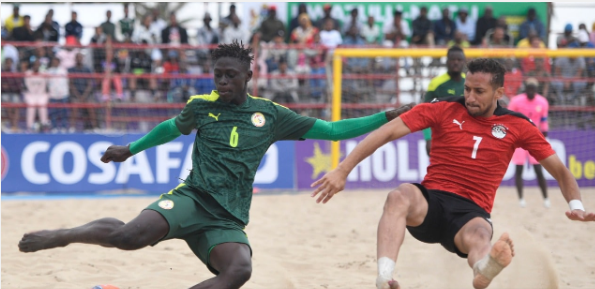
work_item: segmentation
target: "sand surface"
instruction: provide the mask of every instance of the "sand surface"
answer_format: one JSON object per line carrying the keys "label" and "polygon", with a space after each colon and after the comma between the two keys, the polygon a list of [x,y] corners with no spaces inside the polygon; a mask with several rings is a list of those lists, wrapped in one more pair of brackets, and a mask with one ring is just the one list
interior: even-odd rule
{"label": "sand surface", "polygon": [[[156,198],[135,197],[85,200],[1,201],[2,263],[1,288],[77,289],[88,288],[98,284],[112,284],[122,288],[186,288],[213,276],[193,254],[183,241],[177,240],[163,242],[156,246],[136,251],[123,251],[95,246],[76,244],[61,248],[24,254],[18,251],[17,244],[23,233],[34,230],[74,227],[98,218],[109,216],[128,221]],[[253,248],[253,276],[243,288],[374,288],[376,273],[376,230],[387,190],[343,192],[325,205],[316,204],[308,194],[260,195],[254,197],[250,224],[246,230]],[[514,240],[517,254],[512,263],[492,284],[489,288],[595,288],[595,223],[570,222],[563,213],[568,208],[558,188],[550,188],[552,208],[544,209],[538,189],[527,189],[528,208],[519,208],[514,188],[503,188],[498,192],[492,217],[495,229],[495,238],[505,231],[509,232]],[[398,262],[395,276],[403,288],[471,288],[472,272],[466,261],[444,250],[440,245],[420,243],[407,234]],[[595,209],[595,189],[582,190],[585,207]]]}

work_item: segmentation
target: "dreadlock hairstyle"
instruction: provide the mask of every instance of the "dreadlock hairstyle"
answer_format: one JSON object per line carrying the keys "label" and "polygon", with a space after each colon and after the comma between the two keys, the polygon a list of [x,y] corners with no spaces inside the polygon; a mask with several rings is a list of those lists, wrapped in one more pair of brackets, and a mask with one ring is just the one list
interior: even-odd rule
{"label": "dreadlock hairstyle", "polygon": [[469,73],[474,73],[479,72],[488,73],[492,75],[491,82],[492,87],[496,88],[503,87],[504,83],[504,76],[506,72],[506,68],[502,64],[495,60],[486,58],[478,58],[468,62],[467,66]]}
{"label": "dreadlock hairstyle", "polygon": [[238,42],[237,40],[233,40],[233,42],[229,44],[219,44],[217,48],[213,50],[211,54],[212,56],[213,63],[216,63],[219,59],[227,57],[237,59],[241,63],[245,65],[249,68],[254,58],[252,55],[252,47],[244,48],[243,42]]}

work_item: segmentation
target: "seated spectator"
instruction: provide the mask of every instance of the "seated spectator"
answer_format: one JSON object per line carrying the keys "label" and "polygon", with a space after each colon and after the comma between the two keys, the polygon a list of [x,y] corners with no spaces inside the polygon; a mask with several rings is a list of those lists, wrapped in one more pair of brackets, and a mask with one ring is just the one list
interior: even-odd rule
{"label": "seated spectator", "polygon": [[353,8],[350,13],[350,19],[344,23],[343,28],[343,32],[342,30],[343,35],[346,35],[353,25],[356,29],[358,36],[361,32],[362,24],[360,23],[358,18],[359,12],[357,8]]}
{"label": "seated spectator", "polygon": [[549,60],[542,58],[535,58],[533,64],[534,62],[534,67],[524,74],[528,77],[535,77],[538,81],[537,93],[547,98],[550,103],[553,103],[554,101],[550,99],[549,94],[550,79],[551,77],[550,70],[546,68],[545,63],[549,66]]}
{"label": "seated spectator", "polygon": [[41,46],[41,42],[35,49],[33,53],[29,58],[29,61],[31,65],[36,61],[39,61],[39,66],[38,68],[42,73],[45,72],[50,65],[50,56],[47,55],[47,51],[46,47]]}
{"label": "seated spectator", "polygon": [[455,21],[455,25],[456,29],[462,33],[465,41],[469,42],[473,41],[475,37],[476,25],[476,20],[468,18],[468,9],[464,7],[458,10],[458,16]]}
{"label": "seated spectator", "polygon": [[527,20],[522,23],[519,29],[519,39],[523,39],[528,37],[530,29],[536,31],[538,37],[542,40],[546,40],[546,31],[545,27],[538,17],[537,17],[535,8],[528,8],[527,16]]}
{"label": "seated spectator", "polygon": [[221,43],[225,44],[229,44],[236,40],[246,45],[249,43],[250,34],[249,31],[241,26],[241,21],[237,15],[232,15],[232,25],[228,26],[223,30],[222,35],[222,39]]}
{"label": "seated spectator", "polygon": [[58,31],[53,27],[52,22],[51,16],[49,14],[45,16],[45,20],[44,21],[38,28],[34,33],[34,37],[36,40],[40,40],[46,42],[58,42],[59,35],[59,31]]}
{"label": "seated spectator", "polygon": [[14,41],[21,42],[33,42],[35,39],[35,34],[31,27],[30,22],[30,16],[26,14],[23,18],[23,25],[21,26],[15,27],[13,30],[11,39]]}
{"label": "seated spectator", "polygon": [[420,15],[412,22],[413,32],[411,40],[411,44],[434,46],[434,37],[433,33],[434,29],[434,23],[427,18],[427,7],[423,6],[420,9]]}
{"label": "seated spectator", "polygon": [[[21,96],[23,83],[21,78],[11,77],[7,77],[4,73],[16,73],[17,71],[14,67],[13,63],[14,63],[13,59],[7,56],[2,64],[1,91],[1,99],[2,103],[22,103]],[[5,108],[2,105],[2,115],[7,117],[10,123],[10,132],[16,132],[19,130],[18,127],[19,109],[15,108]]]}
{"label": "seated spectator", "polygon": [[[369,59],[365,58],[355,58],[351,57],[347,59],[347,65],[346,70],[358,73],[359,72],[364,72],[368,71],[369,63]],[[365,42],[358,33],[356,26],[352,26],[348,32],[347,32],[343,41],[343,45],[350,47],[353,46],[361,46],[365,45]]]}
{"label": "seated spectator", "polygon": [[[66,104],[70,102],[69,97],[69,81],[67,76],[68,74],[67,70],[60,63],[60,59],[55,57],[52,59],[50,68],[47,70],[47,74],[52,75],[48,79],[49,102],[55,104]],[[59,107],[55,108],[51,108],[49,113],[53,132],[67,132],[68,128],[68,109],[64,107]]]}
{"label": "seated spectator", "polygon": [[434,21],[434,40],[436,45],[445,45],[454,38],[454,34],[457,28],[455,22],[450,19],[450,14],[448,8],[443,8],[442,13],[442,18],[438,20]]}
{"label": "seated spectator", "polygon": [[[589,36],[587,30],[580,30],[576,41],[568,45],[568,49],[569,48],[595,49],[595,45],[589,41]],[[586,57],[585,59],[586,69],[585,73],[587,77],[595,77],[595,57]]]}
{"label": "seated spectator", "polygon": [[296,16],[290,21],[289,26],[288,32],[289,32],[288,36],[291,37],[292,33],[293,33],[294,29],[301,25],[299,19],[300,15],[304,14],[308,15],[307,11],[307,7],[305,3],[300,3],[298,6],[298,12]]}
{"label": "seated spectator", "polygon": [[564,48],[568,46],[568,45],[576,40],[573,35],[573,28],[572,24],[569,23],[565,25],[565,26],[563,35],[558,36],[557,41],[557,47],[560,48]]}
{"label": "seated spectator", "polygon": [[485,41],[485,46],[490,47],[513,47],[513,39],[510,35],[505,32],[505,27],[501,26],[496,26],[498,27],[494,28],[493,32],[488,32],[484,41]]}
{"label": "seated spectator", "polygon": [[532,42],[536,42],[538,46],[537,48],[545,49],[546,47],[544,43],[538,36],[536,31],[534,30],[530,30],[527,37],[520,40],[517,44],[517,48],[534,48],[536,47],[532,47]]}
{"label": "seated spectator", "polygon": [[281,78],[270,78],[270,90],[272,94],[272,101],[279,103],[294,103],[298,102],[298,98],[297,91],[299,87],[298,80],[294,71],[289,70],[287,63],[283,58],[279,63],[279,69],[272,72],[271,75],[272,77],[278,76]]}
{"label": "seated spectator", "polygon": [[363,37],[367,44],[377,44],[379,43],[380,31],[379,27],[375,24],[375,20],[374,16],[370,15],[368,18],[366,25],[362,26],[360,35]]}
{"label": "seated spectator", "polygon": [[69,36],[73,36],[80,41],[82,37],[83,28],[81,24],[77,21],[77,12],[73,11],[71,14],[71,21],[66,24],[65,27],[65,37],[68,38]]}
{"label": "seated spectator", "polygon": [[299,15],[299,26],[295,28],[292,32],[291,37],[291,43],[295,44],[308,45],[312,44],[314,36],[319,32],[317,28],[312,25],[310,20],[307,14]]}
{"label": "seated spectator", "polygon": [[57,51],[55,55],[59,60],[60,66],[66,70],[75,66],[76,60],[76,55],[80,52],[79,48],[71,47],[79,44],[78,39],[74,36],[66,36],[66,45]]}
{"label": "seated spectator", "polygon": [[331,20],[333,23],[332,29],[339,31],[341,30],[341,24],[339,20],[332,17],[331,18],[332,5],[327,3],[323,7],[323,12],[324,14],[322,18],[318,19],[318,20],[315,24],[315,25],[319,30],[323,30],[326,24],[325,24],[327,20]]}
{"label": "seated spectator", "polygon": [[111,10],[107,10],[106,13],[106,21],[102,23],[100,25],[104,34],[107,36],[111,36],[111,37],[115,42],[116,40],[115,31],[116,29],[115,24],[111,22],[112,13]]}
{"label": "seated spectator", "polygon": [[507,70],[504,77],[504,96],[501,100],[505,103],[509,103],[510,99],[518,94],[521,87],[523,83],[523,75],[521,71],[516,66],[516,60],[512,58],[506,58],[505,61],[505,66]]}
{"label": "seated spectator", "polygon": [[385,25],[384,30],[384,35],[385,45],[387,46],[404,48],[408,47],[408,43],[407,39],[411,36],[411,31],[408,22],[402,19],[402,12],[397,10],[393,11],[393,20],[391,25]]}
{"label": "seated spectator", "polygon": [[590,41],[591,43],[595,44],[595,21],[592,25],[592,30],[590,34]]}
{"label": "seated spectator", "polygon": [[[121,67],[118,62],[117,53],[115,56],[112,48],[108,49],[106,54],[106,58],[101,62],[102,70],[104,74],[102,82],[102,101],[106,102],[111,101],[112,97],[111,88],[111,83],[115,89],[116,93],[116,100],[120,102],[123,101],[123,84],[120,76],[121,72],[122,74]],[[106,45],[111,47],[112,43],[109,35],[108,40]]]}
{"label": "seated spectator", "polygon": [[[583,57],[574,58],[564,57],[559,57],[555,59],[553,76],[557,78],[566,78],[569,80],[555,80],[551,83],[553,90],[556,94],[559,104],[564,104],[576,102],[586,86],[588,84],[584,81],[570,80],[573,78],[581,78],[586,68],[586,63]],[[573,92],[569,94],[570,90]]]}
{"label": "seated spectator", "polygon": [[[266,67],[268,72],[278,69],[278,64],[281,59],[287,59],[288,54],[288,50],[284,41],[284,31],[280,29],[274,39],[272,44],[264,44],[262,49],[263,53],[261,56],[265,59]],[[296,39],[296,44],[307,44],[298,42],[305,39]],[[297,29],[301,27],[295,28]]]}
{"label": "seated spectator", "polygon": [[[211,28],[211,23],[212,19],[209,13],[205,13],[203,20],[203,27],[199,28],[197,32],[197,45],[214,45],[219,43],[220,37],[218,31],[212,27]],[[202,48],[198,50],[198,55],[200,60],[205,61],[210,55],[211,49]]]}
{"label": "seated spectator", "polygon": [[276,17],[276,6],[273,5],[268,8],[268,17],[262,22],[260,27],[261,37],[262,41],[267,42],[271,42],[280,30],[284,32],[285,36],[285,24]]}
{"label": "seated spectator", "polygon": [[484,11],[484,15],[478,19],[476,23],[475,36],[474,40],[472,42],[473,45],[478,45],[482,44],[487,33],[489,31],[495,28],[497,24],[497,19],[493,15],[493,8],[487,5]]}
{"label": "seated spectator", "polygon": [[[93,79],[85,77],[80,74],[89,74],[94,72],[91,69],[83,65],[84,56],[80,53],[76,57],[76,65],[68,70],[70,81],[70,99],[72,103],[95,103],[92,90],[93,88]],[[91,108],[86,108],[81,110],[89,115],[84,122],[84,130],[99,128],[98,121],[95,113],[95,109]],[[72,110],[70,117],[70,132],[74,132],[76,129],[75,125],[81,121],[77,120],[79,109],[75,107]]]}
{"label": "seated spectator", "polygon": [[[152,69],[153,61],[154,61],[148,53],[151,53],[151,49],[139,49],[133,51],[131,57],[131,61],[130,66],[132,74],[139,76],[151,73]],[[152,93],[152,97],[154,98],[156,94],[157,84],[155,78],[139,78],[134,77],[130,78],[131,102],[136,102],[136,94],[137,90],[143,90],[150,89]],[[144,39],[142,45],[148,45]]]}
{"label": "seated spectator", "polygon": [[447,46],[450,47],[455,46],[455,45],[461,48],[469,48],[470,46],[469,40],[468,42],[466,39],[466,37],[464,33],[458,30],[455,32],[454,39],[448,42]]}
{"label": "seated spectator", "polygon": [[331,19],[327,19],[324,24],[324,29],[318,33],[320,34],[321,44],[329,48],[333,49],[342,44],[343,42],[341,35],[338,31],[334,29],[334,21]]}
{"label": "seated spectator", "polygon": [[49,127],[47,104],[49,100],[49,97],[47,91],[48,78],[43,75],[40,70],[40,62],[37,58],[32,64],[31,69],[25,73],[24,82],[25,85],[24,98],[27,108],[26,122],[28,131],[33,132],[37,131],[34,126],[35,114],[38,113],[41,126],[41,131],[46,131]]}

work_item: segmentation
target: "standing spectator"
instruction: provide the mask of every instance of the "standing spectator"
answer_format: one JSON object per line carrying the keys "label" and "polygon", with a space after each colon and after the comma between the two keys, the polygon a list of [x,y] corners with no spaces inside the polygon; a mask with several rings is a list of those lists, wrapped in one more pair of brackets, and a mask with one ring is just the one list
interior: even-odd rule
{"label": "standing spectator", "polygon": [[329,53],[332,54],[334,48],[343,43],[341,35],[338,31],[334,29],[334,23],[333,19],[326,19],[324,26],[324,30],[320,31],[321,44],[329,48]]}
{"label": "standing spectator", "polygon": [[38,59],[32,63],[32,68],[26,72],[24,77],[25,89],[24,98],[27,105],[27,112],[26,119],[27,129],[31,132],[35,131],[34,123],[36,112],[38,112],[39,117],[42,129],[40,130],[45,131],[49,125],[47,105],[49,99],[47,91],[47,86],[48,82],[46,77],[40,72],[40,63]]}
{"label": "standing spectator", "polygon": [[66,45],[57,51],[55,55],[59,60],[60,67],[64,68],[66,70],[75,66],[76,62],[76,55],[81,51],[77,48],[70,47],[71,45],[75,45],[79,44],[78,39],[73,36],[67,36],[66,39]]}
{"label": "standing spectator", "polygon": [[516,62],[514,58],[507,58],[504,63],[507,71],[504,76],[504,96],[501,100],[507,103],[515,96],[518,94],[521,87],[523,83],[523,75],[520,69],[516,68]]}
{"label": "standing spectator", "polygon": [[536,30],[538,37],[542,40],[546,40],[546,31],[545,27],[541,21],[537,17],[535,8],[531,7],[528,11],[527,16],[527,20],[522,23],[519,29],[519,39],[526,38],[529,34],[529,30]]}
{"label": "standing spectator", "polygon": [[359,14],[359,12],[357,8],[353,8],[350,13],[350,20],[346,23],[344,24],[343,29],[343,34],[345,35],[351,30],[351,26],[356,28],[355,30],[358,35],[362,34],[361,33],[362,24],[360,23],[358,18]]}
{"label": "standing spectator", "polygon": [[[76,57],[76,65],[68,70],[69,77],[71,77],[70,86],[70,97],[72,103],[95,103],[92,92],[93,86],[93,79],[82,74],[90,74],[94,72],[91,69],[83,65],[84,56],[80,53]],[[84,108],[83,111],[86,111],[89,117],[85,119],[84,126],[84,130],[97,128],[99,127],[94,108]],[[75,132],[75,126],[78,122],[78,116],[79,108],[73,107],[70,117],[70,132]],[[71,74],[75,74],[77,76],[71,76]]]}
{"label": "standing spectator", "polygon": [[461,48],[469,48],[470,46],[469,40],[468,42],[466,39],[466,37],[464,33],[458,30],[455,33],[454,39],[448,42],[447,47],[457,46]]}
{"label": "standing spectator", "polygon": [[107,10],[106,15],[106,21],[104,22],[100,25],[104,34],[107,36],[110,36],[113,41],[116,41],[115,33],[116,29],[115,24],[111,22],[112,13],[111,10]]}
{"label": "standing spectator", "polygon": [[233,17],[236,16],[237,16],[239,20],[239,16],[236,13],[236,8],[235,4],[231,4],[229,8],[229,15],[223,18],[220,18],[219,29],[220,27],[222,34],[225,29],[226,28],[233,25]]}
{"label": "standing spectator", "polygon": [[135,26],[135,19],[129,17],[129,5],[128,3],[124,3],[124,18],[123,18],[117,22],[116,32],[117,40],[117,41],[121,42],[125,40],[127,38],[131,38],[133,34]]}
{"label": "standing spectator", "polygon": [[[56,58],[52,58],[51,65],[47,72],[51,77],[48,78],[49,102],[53,104],[65,104],[69,103],[69,82],[67,77],[68,73],[66,69],[60,65],[60,59]],[[56,132],[57,131],[66,132],[68,129],[68,111],[66,107],[50,108],[50,117],[52,125],[52,131]]]}
{"label": "standing spectator", "polygon": [[188,37],[186,29],[182,27],[178,24],[176,16],[173,11],[170,15],[170,24],[166,28],[162,30],[161,35],[161,39],[163,44],[170,44],[174,46],[178,46],[181,44],[188,44]]}
{"label": "standing spectator", "polygon": [[377,44],[379,43],[380,31],[379,27],[375,24],[375,20],[374,16],[370,15],[369,14],[366,25],[363,25],[361,29],[361,36],[365,39],[366,43],[371,44]]}
{"label": "standing spectator", "polygon": [[12,39],[13,41],[22,42],[31,42],[35,41],[34,32],[31,27],[30,22],[30,16],[26,14],[23,18],[23,25],[18,27],[15,27],[12,34]]}
{"label": "standing spectator", "polygon": [[473,45],[478,45],[482,44],[486,35],[487,31],[495,28],[497,24],[497,19],[493,15],[493,10],[491,6],[487,6],[484,11],[484,15],[478,19],[476,23],[475,36],[474,40],[472,42]]}
{"label": "standing spectator", "polygon": [[155,8],[155,9],[152,10],[152,16],[151,31],[158,31],[159,33],[158,37],[159,39],[158,43],[161,43],[161,38],[160,40],[161,35],[161,31],[167,27],[167,22],[159,17],[159,10]]}
{"label": "standing spectator", "polygon": [[58,32],[58,38],[60,38],[60,32],[61,28],[58,22],[53,20],[54,12],[54,10],[50,8],[47,14],[49,16],[51,23],[52,27]]}
{"label": "standing spectator", "polygon": [[323,6],[323,10],[324,16],[317,21],[315,25],[319,30],[323,30],[326,22],[328,20],[332,20],[333,24],[333,29],[340,31],[341,24],[340,24],[339,20],[335,19],[336,18],[331,17],[332,6],[328,3]]}
{"label": "standing spectator", "polygon": [[297,91],[299,87],[298,80],[295,72],[289,69],[287,63],[285,59],[281,59],[279,63],[279,69],[272,72],[270,76],[277,76],[280,78],[274,78],[270,79],[270,88],[273,95],[271,100],[275,102],[282,103],[294,103],[298,102],[298,98]]}
{"label": "standing spectator", "polygon": [[402,19],[402,11],[395,10],[393,14],[393,22],[389,25],[385,25],[384,30],[384,38],[386,43],[390,42],[390,47],[399,47],[404,48],[409,46],[407,40],[411,35],[411,31],[408,22]]}
{"label": "standing spectator", "polygon": [[79,42],[82,37],[83,28],[81,24],[77,21],[77,12],[73,11],[71,14],[71,21],[65,25],[65,37],[68,38],[69,36],[73,36],[77,38]]}
{"label": "standing spectator", "polygon": [[112,82],[116,91],[116,96],[117,100],[121,102],[123,99],[123,89],[122,80],[120,76],[121,71],[120,70],[121,66],[118,65],[118,61],[117,57],[114,57],[114,50],[112,47],[113,42],[109,36],[106,43],[106,57],[102,63],[102,70],[104,73],[101,92],[102,92],[102,101],[107,102],[111,100],[111,84]]}
{"label": "standing spectator", "polygon": [[[22,79],[14,77],[6,77],[4,73],[15,73],[14,62],[12,58],[6,57],[2,66],[1,89],[1,99],[2,103],[21,103]],[[3,106],[2,111],[2,115],[7,115],[10,122],[10,128],[12,132],[18,131],[18,124],[19,110],[16,108],[9,108],[5,109]]]}
{"label": "standing spectator", "polygon": [[[303,50],[305,54],[308,58],[308,64],[311,70],[310,74],[314,76],[326,76],[326,64],[325,66],[326,51],[322,45],[320,41],[320,36],[318,32],[314,37],[313,43],[310,49]],[[324,99],[321,97],[325,94],[326,83],[325,79],[321,78],[312,78],[309,82],[310,90],[309,94],[311,98],[317,102]]]}
{"label": "standing spectator", "polygon": [[135,43],[140,44],[144,41],[150,45],[159,44],[158,40],[161,36],[161,30],[156,30],[155,26],[152,25],[152,15],[147,15],[143,17],[142,22],[133,32],[131,39],[131,41]]}
{"label": "standing spectator", "polygon": [[454,34],[457,28],[455,22],[450,19],[450,14],[448,8],[443,8],[442,13],[442,19],[434,21],[434,39],[436,45],[446,45],[450,40],[454,39]]}
{"label": "standing spectator", "polygon": [[[507,109],[518,112],[529,118],[534,125],[540,129],[544,137],[548,136],[549,125],[547,120],[548,116],[549,105],[547,100],[536,92],[538,81],[533,78],[526,79],[526,92],[513,97]],[[519,147],[515,151],[512,158],[512,163],[516,166],[515,181],[519,198],[519,203],[521,207],[526,207],[526,202],[523,196],[523,181],[522,177],[524,165],[528,161],[531,166],[532,164],[544,199],[544,207],[549,208],[551,204],[548,198],[546,181],[541,166],[538,161],[525,150]]]}
{"label": "standing spectator", "polygon": [[458,10],[458,16],[455,22],[455,26],[458,31],[462,32],[464,36],[466,41],[471,42],[475,39],[476,25],[476,21],[468,18],[468,12],[467,8],[462,8]]}
{"label": "standing spectator", "polygon": [[[583,73],[586,68],[586,63],[583,57],[572,58],[566,57],[558,57],[554,64],[554,71],[553,76],[557,78],[567,78],[565,79],[579,78],[583,77]],[[576,101],[587,84],[585,81],[569,80],[555,80],[551,82],[553,90],[556,94],[560,104],[564,104],[567,102],[572,102]],[[566,95],[569,90],[573,90],[569,97]]]}
{"label": "standing spectator", "polygon": [[268,17],[261,23],[260,32],[262,41],[271,42],[276,35],[277,35],[278,31],[283,31],[285,36],[286,31],[285,30],[285,24],[279,20],[276,16],[276,6],[273,5],[269,7],[268,13]]}
{"label": "standing spectator", "polygon": [[41,40],[45,42],[58,42],[59,38],[59,31],[58,31],[53,27],[52,22],[51,15],[47,14],[44,21],[38,28],[35,32],[33,37],[37,40]]}
{"label": "standing spectator", "polygon": [[248,30],[239,25],[241,24],[239,17],[236,15],[232,15],[232,25],[226,27],[223,31],[222,40],[221,42],[225,44],[231,44],[234,40],[241,41],[245,45],[247,45],[250,37]]}
{"label": "standing spectator", "polygon": [[103,48],[103,44],[107,43],[107,36],[103,33],[102,26],[97,26],[95,29],[95,33],[90,42],[94,45],[96,45],[99,47],[92,47],[92,56],[93,68],[95,72],[99,73],[103,73],[102,62],[105,60],[106,54],[105,48]]}
{"label": "standing spectator", "polygon": [[313,26],[307,14],[303,13],[303,14],[299,15],[299,26],[294,29],[291,34],[291,43],[298,44],[307,45],[312,44],[314,40],[314,36],[319,32],[317,28]]}
{"label": "standing spectator", "polygon": [[24,25],[24,17],[22,17],[19,13],[19,3],[13,3],[13,14],[6,19],[4,25],[8,33],[12,33],[13,29]]}
{"label": "standing spectator", "polygon": [[[203,20],[204,26],[198,29],[197,34],[197,45],[211,45],[218,44],[220,40],[219,34],[217,30],[211,27],[211,23],[212,19],[209,13],[205,13]],[[208,58],[210,54],[211,49],[198,49],[199,57],[204,60]]]}
{"label": "standing spectator", "polygon": [[560,48],[564,48],[568,46],[568,45],[576,40],[573,35],[573,28],[572,24],[569,23],[565,25],[565,26],[563,35],[558,36],[557,41],[557,47]]}
{"label": "standing spectator", "polygon": [[309,15],[307,13],[307,7],[305,3],[300,3],[298,7],[298,12],[296,16],[291,20],[289,24],[288,35],[291,36],[291,35],[295,29],[296,28],[301,25],[300,24],[299,17],[303,14]]}
{"label": "standing spectator", "polygon": [[536,78],[538,81],[537,89],[537,93],[545,97],[552,102],[549,96],[550,81],[551,75],[548,68],[543,64],[547,63],[549,68],[549,62],[544,58],[534,58],[534,67],[526,73],[526,76]]}
{"label": "standing spectator", "polygon": [[434,38],[433,33],[434,29],[433,24],[427,17],[427,7],[423,6],[420,10],[420,15],[412,22],[413,32],[411,40],[411,44],[434,46]]}

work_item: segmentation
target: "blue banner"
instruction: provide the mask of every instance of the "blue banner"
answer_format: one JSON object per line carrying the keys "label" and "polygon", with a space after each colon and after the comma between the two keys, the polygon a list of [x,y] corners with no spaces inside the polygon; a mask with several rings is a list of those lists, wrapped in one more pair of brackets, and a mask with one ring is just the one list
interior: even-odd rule
{"label": "blue banner", "polygon": [[[124,145],[143,136],[139,134],[118,135],[114,136],[86,134],[2,134],[2,192],[92,193],[109,190],[134,189],[159,193],[169,191],[187,177],[192,165],[191,155],[194,140],[194,136],[183,136],[171,142],[142,152],[121,163],[102,163],[100,158],[109,145],[116,144]],[[254,187],[264,189],[294,189],[294,142],[277,142],[270,147],[262,161],[255,177]]]}

